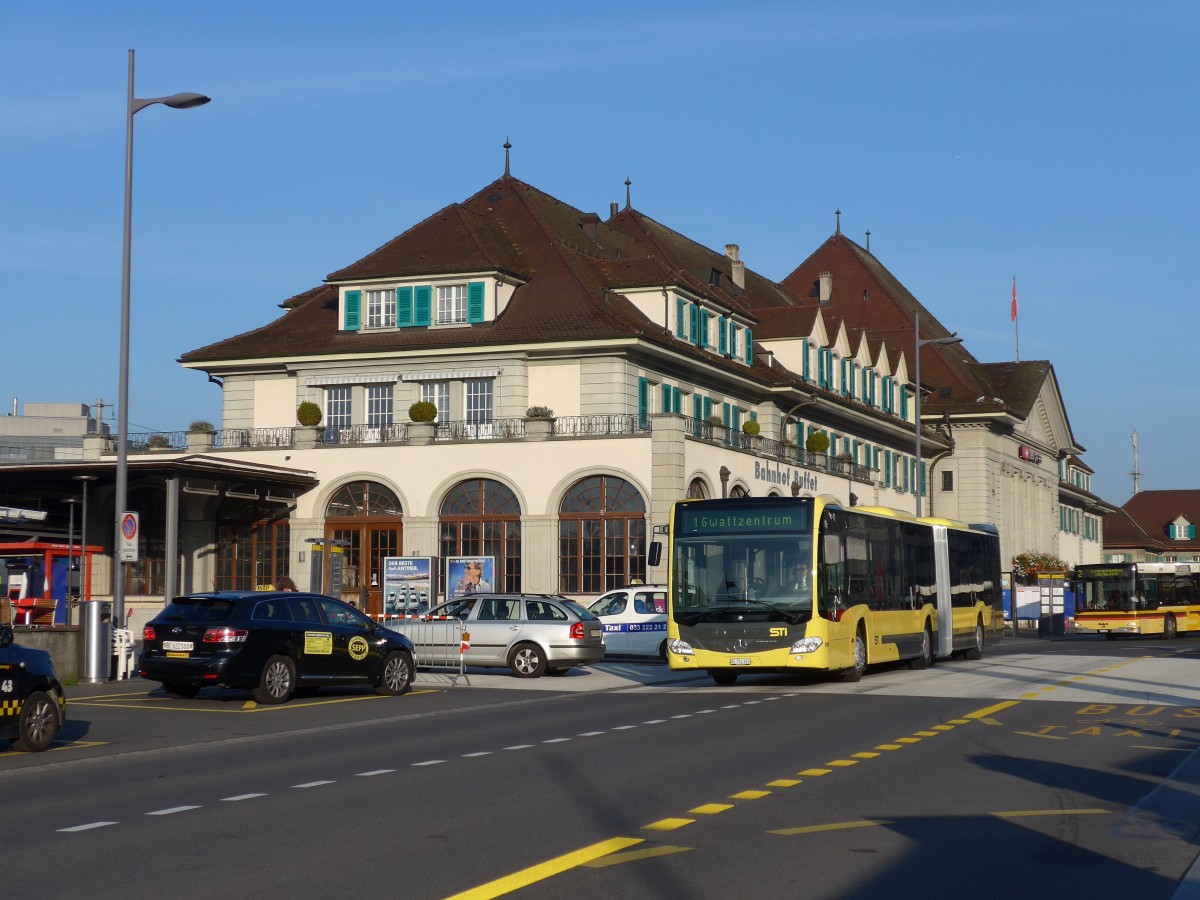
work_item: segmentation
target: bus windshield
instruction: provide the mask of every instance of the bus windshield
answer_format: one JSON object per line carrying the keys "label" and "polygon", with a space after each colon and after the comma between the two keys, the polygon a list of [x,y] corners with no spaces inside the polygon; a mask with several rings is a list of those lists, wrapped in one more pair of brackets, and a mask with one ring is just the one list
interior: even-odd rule
{"label": "bus windshield", "polygon": [[673,612],[678,623],[690,625],[703,621],[717,621],[733,616],[743,622],[747,616],[762,620],[782,619],[795,625],[812,617],[813,583],[810,567],[812,558],[812,537],[808,534],[786,536],[750,534],[677,539],[676,550]]}
{"label": "bus windshield", "polygon": [[1075,602],[1077,611],[1130,611],[1135,608],[1136,596],[1132,567],[1094,567],[1089,570],[1081,568],[1076,571],[1075,586]]}

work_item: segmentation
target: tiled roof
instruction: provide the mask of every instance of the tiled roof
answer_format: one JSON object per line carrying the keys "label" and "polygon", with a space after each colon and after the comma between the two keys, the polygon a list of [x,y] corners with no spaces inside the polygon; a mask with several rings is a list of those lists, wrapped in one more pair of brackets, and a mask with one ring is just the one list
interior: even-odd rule
{"label": "tiled roof", "polygon": [[1157,553],[1177,553],[1189,555],[1200,552],[1200,539],[1176,540],[1170,538],[1168,526],[1181,517],[1200,527],[1200,490],[1150,490],[1136,493],[1117,511],[1106,515],[1103,520],[1105,548],[1141,548]]}

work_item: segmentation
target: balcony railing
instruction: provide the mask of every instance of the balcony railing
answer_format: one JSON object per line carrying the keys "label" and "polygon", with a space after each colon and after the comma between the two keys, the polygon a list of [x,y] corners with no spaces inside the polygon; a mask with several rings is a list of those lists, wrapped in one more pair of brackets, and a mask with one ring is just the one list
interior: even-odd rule
{"label": "balcony railing", "polygon": [[284,428],[269,428],[225,429],[218,431],[214,436],[213,448],[226,449],[266,447],[290,447],[294,441],[294,428],[286,427]]}

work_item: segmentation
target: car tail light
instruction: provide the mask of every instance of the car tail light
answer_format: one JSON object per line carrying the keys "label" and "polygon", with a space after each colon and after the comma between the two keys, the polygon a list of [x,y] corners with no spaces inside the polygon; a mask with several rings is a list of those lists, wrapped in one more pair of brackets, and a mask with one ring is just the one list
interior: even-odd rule
{"label": "car tail light", "polygon": [[583,621],[576,621],[570,627],[570,639],[583,639],[585,636],[585,629]]}
{"label": "car tail light", "polygon": [[156,638],[154,627],[148,625],[143,628],[143,637],[144,641],[154,641]]}
{"label": "car tail light", "polygon": [[211,628],[206,631],[202,639],[204,643],[238,643],[245,642],[248,636],[248,630],[236,629],[228,627],[222,627],[220,628]]}

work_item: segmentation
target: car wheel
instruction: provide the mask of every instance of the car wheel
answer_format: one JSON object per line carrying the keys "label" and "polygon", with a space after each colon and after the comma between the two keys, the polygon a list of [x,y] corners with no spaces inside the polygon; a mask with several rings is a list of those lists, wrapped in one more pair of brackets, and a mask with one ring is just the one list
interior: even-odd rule
{"label": "car wheel", "polygon": [[928,669],[932,662],[932,643],[931,630],[927,621],[923,630],[922,639],[922,643],[919,656],[910,660],[909,665],[911,669],[918,670]]}
{"label": "car wheel", "polygon": [[860,681],[867,668],[867,648],[864,630],[860,627],[857,631],[853,643],[853,665],[840,673],[840,681],[851,683]]}
{"label": "car wheel", "polygon": [[410,690],[414,675],[413,661],[410,654],[405,651],[394,651],[385,659],[380,683],[376,686],[376,692],[385,695],[402,695]]}
{"label": "car wheel", "polygon": [[1168,615],[1164,618],[1162,639],[1167,640],[1175,639],[1178,635],[1177,623],[1174,615]]}
{"label": "car wheel", "polygon": [[195,698],[201,689],[200,685],[184,682],[171,681],[163,682],[162,686],[165,693],[170,696],[188,699]]}
{"label": "car wheel", "polygon": [[666,639],[660,643],[658,650],[658,657],[663,662],[668,662],[668,652]]}
{"label": "car wheel", "polygon": [[974,644],[962,654],[964,658],[970,660],[977,660],[982,659],[985,642],[983,627],[981,622],[977,622],[973,637]]}
{"label": "car wheel", "polygon": [[51,694],[39,691],[31,694],[23,704],[18,723],[18,737],[12,741],[15,749],[25,752],[41,752],[49,748],[58,732],[59,724],[59,714],[55,699]]}
{"label": "car wheel", "polygon": [[537,645],[529,643],[521,643],[513,650],[509,658],[509,666],[516,677],[529,678],[536,678],[542,674],[546,666],[546,661],[542,651]]}
{"label": "car wheel", "polygon": [[255,701],[264,704],[277,704],[285,702],[292,695],[296,682],[296,666],[288,656],[276,655],[269,658],[263,669],[259,685],[252,692]]}
{"label": "car wheel", "polygon": [[726,686],[732,685],[737,681],[738,673],[733,671],[721,669],[710,669],[709,674],[717,685]]}

